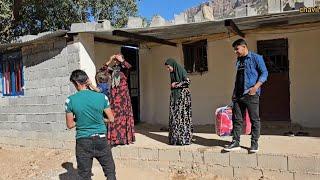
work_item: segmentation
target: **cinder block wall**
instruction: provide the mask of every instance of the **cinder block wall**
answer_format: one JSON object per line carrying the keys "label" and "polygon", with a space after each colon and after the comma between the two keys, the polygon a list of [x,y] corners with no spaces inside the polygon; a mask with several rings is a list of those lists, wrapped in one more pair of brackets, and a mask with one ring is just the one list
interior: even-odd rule
{"label": "cinder block wall", "polygon": [[73,146],[74,136],[74,131],[66,130],[65,120],[64,105],[65,99],[74,91],[74,87],[69,81],[70,73],[75,69],[79,69],[79,49],[77,44],[73,44],[67,45],[66,38],[57,38],[46,42],[30,46],[22,47],[22,53],[24,68],[24,77],[25,87],[24,96],[14,97],[0,97],[0,144],[19,146],[58,148],[67,148],[71,145]]}

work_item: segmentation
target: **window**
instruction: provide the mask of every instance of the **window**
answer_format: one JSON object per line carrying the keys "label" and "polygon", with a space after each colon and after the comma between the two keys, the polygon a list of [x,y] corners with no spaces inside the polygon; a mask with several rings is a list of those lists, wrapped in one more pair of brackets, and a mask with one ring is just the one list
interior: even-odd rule
{"label": "window", "polygon": [[275,39],[273,40],[266,40],[258,41],[257,43],[258,53],[262,55],[263,55],[267,69],[268,69],[269,73],[285,73],[289,71],[288,49],[288,40],[286,39]]}
{"label": "window", "polygon": [[202,73],[208,71],[207,54],[207,40],[203,40],[188,44],[183,44],[184,62],[185,68],[188,73],[199,72],[197,73]]}
{"label": "window", "polygon": [[0,69],[1,87],[1,91],[3,96],[15,96],[22,95],[24,94],[23,87],[24,83],[23,74],[23,66],[22,59],[21,50],[14,50],[16,51],[11,51],[0,54]]}

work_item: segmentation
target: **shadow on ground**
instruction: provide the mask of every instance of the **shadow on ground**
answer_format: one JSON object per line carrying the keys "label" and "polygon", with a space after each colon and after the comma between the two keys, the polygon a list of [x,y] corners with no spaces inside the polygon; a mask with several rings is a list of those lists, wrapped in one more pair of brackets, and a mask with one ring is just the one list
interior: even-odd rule
{"label": "shadow on ground", "polygon": [[67,172],[60,174],[59,177],[60,180],[77,180],[78,175],[77,168],[76,170],[73,166],[73,163],[69,162],[65,162],[61,164],[62,167],[67,170]]}

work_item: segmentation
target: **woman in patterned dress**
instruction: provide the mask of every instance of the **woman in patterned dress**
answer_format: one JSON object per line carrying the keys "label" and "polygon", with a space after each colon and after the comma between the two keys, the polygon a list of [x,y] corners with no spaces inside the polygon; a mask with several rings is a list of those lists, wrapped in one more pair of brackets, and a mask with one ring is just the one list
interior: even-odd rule
{"label": "woman in patterned dress", "polygon": [[112,145],[119,145],[130,144],[135,141],[134,128],[134,120],[131,101],[127,82],[127,78],[126,73],[132,67],[128,62],[124,60],[123,56],[120,54],[110,56],[110,60],[99,70],[111,74],[111,79],[110,100],[111,108],[113,112],[115,119],[114,123],[108,124],[108,142]]}
{"label": "woman in patterned dress", "polygon": [[189,88],[190,81],[187,75],[186,70],[173,59],[168,59],[165,63],[167,69],[170,73],[171,85],[170,106],[169,115],[169,145],[187,145],[191,144],[192,137],[193,131],[192,117],[191,100],[191,94]]}

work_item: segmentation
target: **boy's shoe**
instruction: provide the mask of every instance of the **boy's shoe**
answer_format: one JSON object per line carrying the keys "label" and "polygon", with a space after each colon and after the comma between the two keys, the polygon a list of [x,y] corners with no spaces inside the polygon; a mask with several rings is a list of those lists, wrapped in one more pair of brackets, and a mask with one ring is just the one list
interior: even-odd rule
{"label": "boy's shoe", "polygon": [[232,151],[236,151],[242,149],[240,147],[240,143],[237,141],[233,140],[231,143],[231,144],[224,148],[224,151],[228,151],[228,152]]}
{"label": "boy's shoe", "polygon": [[257,153],[259,151],[258,142],[256,141],[252,141],[251,143],[251,147],[249,151],[249,152],[253,153]]}

